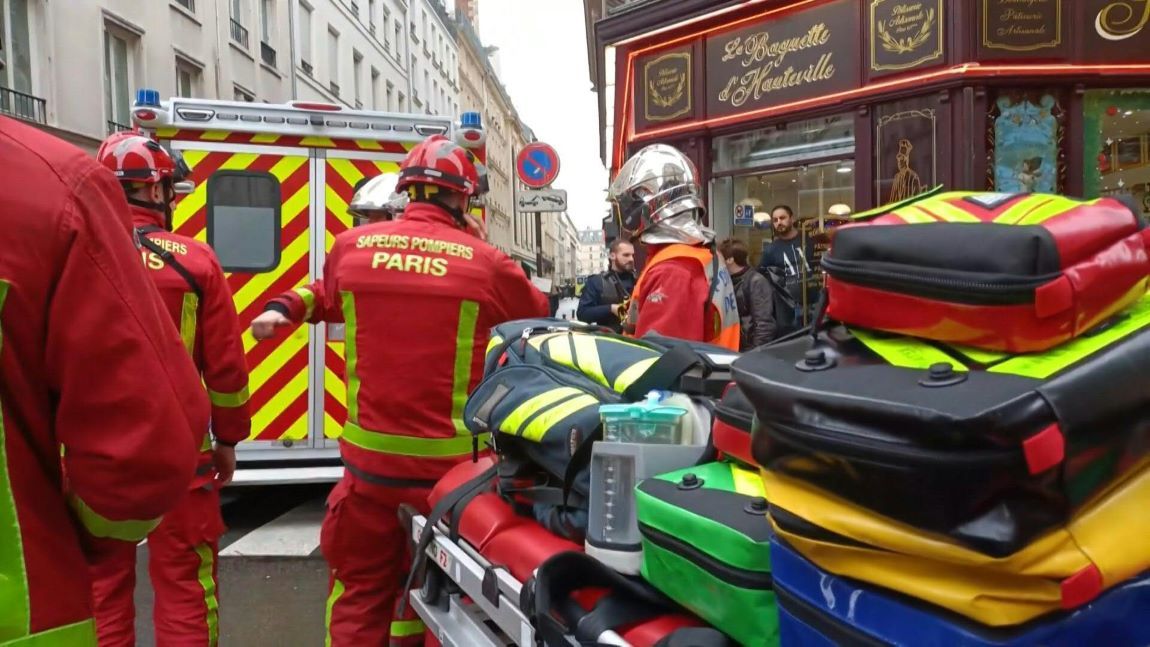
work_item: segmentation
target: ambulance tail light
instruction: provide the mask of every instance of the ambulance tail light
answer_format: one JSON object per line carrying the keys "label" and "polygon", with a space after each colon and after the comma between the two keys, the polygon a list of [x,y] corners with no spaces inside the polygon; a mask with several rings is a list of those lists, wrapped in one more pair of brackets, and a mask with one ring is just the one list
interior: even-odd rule
{"label": "ambulance tail light", "polygon": [[303,110],[320,111],[337,112],[342,111],[342,107],[338,105],[334,104],[319,102],[308,102],[294,101],[287,104],[296,109]]}

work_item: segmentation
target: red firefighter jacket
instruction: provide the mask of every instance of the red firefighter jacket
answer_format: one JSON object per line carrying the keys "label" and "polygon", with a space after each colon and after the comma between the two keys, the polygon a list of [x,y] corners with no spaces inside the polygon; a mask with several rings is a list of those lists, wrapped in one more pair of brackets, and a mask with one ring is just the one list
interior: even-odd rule
{"label": "red firefighter jacket", "polygon": [[508,256],[457,227],[449,214],[429,203],[410,204],[402,219],[359,226],[338,236],[325,264],[324,302],[329,321],[344,321],[348,418],[341,437],[341,453],[350,472],[382,482],[433,481],[472,453],[472,438],[461,417],[467,396],[480,380],[489,328],[512,319],[547,316],[550,303]]}
{"label": "red firefighter jacket", "polygon": [[[141,246],[140,251],[144,264],[181,336],[187,350],[201,374],[211,403],[211,432],[218,441],[232,446],[248,438],[250,431],[248,373],[238,319],[231,292],[217,258],[211,247],[194,239],[162,230],[163,214],[153,210],[132,206],[132,221],[139,235],[146,236],[161,252]],[[191,275],[186,278],[176,268],[177,263]]]}
{"label": "red firefighter jacket", "polygon": [[146,276],[132,242],[124,193],[113,176],[80,150],[35,129],[0,116],[0,324],[0,644],[51,631],[44,644],[95,645],[87,564],[103,547],[142,539],[187,492],[208,420],[208,404],[197,375]]}
{"label": "red firefighter jacket", "polygon": [[305,286],[301,286],[276,296],[266,304],[265,311],[272,310],[279,312],[295,323],[321,323],[329,320],[325,302],[323,280],[320,279]]}

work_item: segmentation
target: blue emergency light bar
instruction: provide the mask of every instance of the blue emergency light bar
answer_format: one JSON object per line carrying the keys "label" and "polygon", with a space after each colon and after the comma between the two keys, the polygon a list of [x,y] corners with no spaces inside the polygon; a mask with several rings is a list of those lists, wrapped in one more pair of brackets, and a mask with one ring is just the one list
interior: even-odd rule
{"label": "blue emergency light bar", "polygon": [[137,107],[161,107],[160,96],[158,90],[143,88],[137,90],[135,105]]}
{"label": "blue emergency light bar", "polygon": [[481,116],[479,112],[462,112],[460,120],[460,124],[462,128],[469,128],[482,129]]}

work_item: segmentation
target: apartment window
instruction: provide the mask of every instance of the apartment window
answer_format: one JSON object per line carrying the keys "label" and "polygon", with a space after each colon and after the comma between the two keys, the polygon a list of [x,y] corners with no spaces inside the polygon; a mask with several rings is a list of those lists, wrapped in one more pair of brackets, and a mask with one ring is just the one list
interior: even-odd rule
{"label": "apartment window", "polygon": [[376,68],[372,67],[371,70],[371,104],[372,110],[380,110],[380,96],[379,92],[380,78],[380,73]]}
{"label": "apartment window", "polygon": [[246,6],[245,0],[231,0],[230,36],[232,41],[238,44],[245,49],[249,49],[249,33],[243,22]]}
{"label": "apartment window", "polygon": [[279,181],[271,173],[228,170],[213,173],[207,183],[207,243],[213,247],[224,270],[251,273],[267,272],[278,266],[280,258],[281,208],[281,190]]}
{"label": "apartment window", "polygon": [[194,0],[174,0],[176,4],[181,6],[194,13],[195,11],[195,4]]}
{"label": "apartment window", "polygon": [[176,96],[186,98],[192,98],[198,96],[199,84],[201,73],[201,69],[177,57],[175,65],[176,91]]}
{"label": "apartment window", "polygon": [[135,37],[122,30],[105,25],[104,74],[105,111],[108,131],[113,132],[130,127],[131,121],[131,95],[133,68],[131,57],[135,44]]}
{"label": "apartment window", "polygon": [[393,100],[394,86],[391,82],[387,82],[386,87],[385,106],[385,110],[390,112],[394,110]]}
{"label": "apartment window", "polygon": [[255,102],[255,94],[238,85],[234,85],[234,101]]}
{"label": "apartment window", "polygon": [[357,109],[363,107],[361,88],[361,83],[363,60],[363,56],[358,52],[353,50],[353,89],[355,105]]}
{"label": "apartment window", "polygon": [[399,59],[403,52],[402,47],[403,40],[402,37],[402,24],[398,18],[394,22],[395,48],[396,58]]}
{"label": "apartment window", "polygon": [[381,22],[384,41],[384,46],[385,52],[390,50],[390,30],[389,28],[391,24],[390,13],[385,5],[382,10],[382,18]]}
{"label": "apartment window", "polygon": [[427,14],[425,10],[421,10],[422,28],[422,33],[424,44],[425,51],[430,44],[429,41],[429,24]]}
{"label": "apartment window", "polygon": [[[31,51],[27,0],[0,0],[0,88],[6,88],[27,94],[32,93],[31,72]],[[6,103],[0,104],[0,111],[10,110],[14,107],[7,104],[10,98],[8,93],[0,93]]]}
{"label": "apartment window", "polygon": [[273,41],[274,11],[273,0],[260,0],[261,40],[265,43],[271,44]]}
{"label": "apartment window", "polygon": [[369,31],[373,36],[376,32],[376,6],[377,4],[376,0],[368,0],[368,11],[367,20]]}
{"label": "apartment window", "polygon": [[300,6],[300,36],[301,58],[301,66],[306,73],[310,75],[313,69],[311,61],[312,57],[313,37],[312,35],[313,11],[311,7],[302,3]]}
{"label": "apartment window", "polygon": [[406,112],[406,97],[401,91],[398,95],[397,108],[397,112]]}
{"label": "apartment window", "polygon": [[339,92],[339,33],[329,27],[328,34],[328,54],[329,76],[329,85],[332,92],[338,96]]}

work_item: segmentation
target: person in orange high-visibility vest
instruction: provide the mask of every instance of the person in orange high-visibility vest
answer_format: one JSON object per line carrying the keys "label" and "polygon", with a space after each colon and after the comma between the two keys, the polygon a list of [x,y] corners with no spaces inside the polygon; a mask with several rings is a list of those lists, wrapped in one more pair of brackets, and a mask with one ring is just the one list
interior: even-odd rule
{"label": "person in orange high-visibility vest", "polygon": [[738,352],[740,341],[739,315],[731,277],[720,254],[714,247],[714,232],[699,223],[705,211],[694,165],[686,156],[671,146],[656,144],[644,148],[624,163],[608,189],[608,198],[621,229],[647,246],[648,261],[635,285],[624,326],[628,333],[639,336],[652,332],[665,336],[712,343]]}

